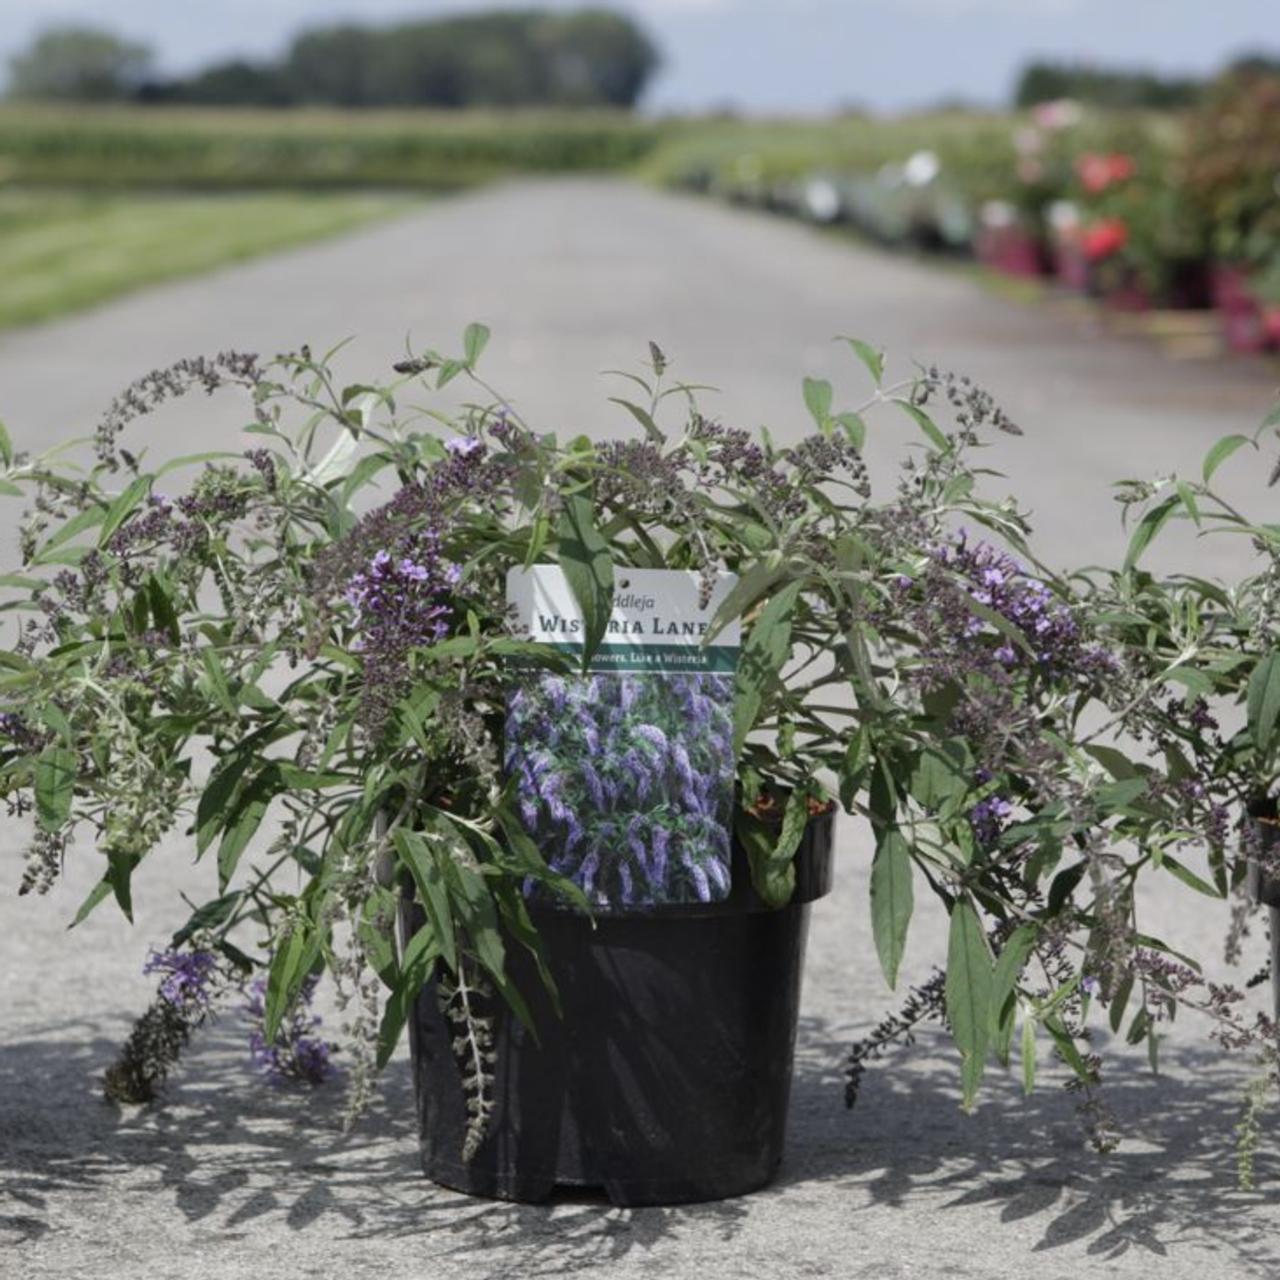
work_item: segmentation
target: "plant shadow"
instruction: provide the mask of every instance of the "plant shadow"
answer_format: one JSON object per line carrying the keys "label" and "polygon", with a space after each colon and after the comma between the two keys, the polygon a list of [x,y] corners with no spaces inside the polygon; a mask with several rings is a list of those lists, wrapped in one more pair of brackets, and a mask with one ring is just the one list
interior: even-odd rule
{"label": "plant shadow", "polygon": [[[1169,1073],[1155,1078],[1131,1060],[1115,1068],[1107,1099],[1128,1137],[1117,1152],[1100,1157],[1085,1144],[1073,1097],[1049,1084],[1029,1098],[996,1073],[975,1116],[960,1113],[953,1066],[940,1032],[869,1074],[856,1109],[843,1108],[841,1064],[849,1037],[818,1018],[802,1019],[787,1157],[776,1184],[755,1196],[709,1204],[627,1210],[582,1195],[533,1206],[474,1200],[434,1187],[419,1173],[411,1072],[403,1058],[388,1067],[372,1108],[349,1134],[341,1131],[342,1087],[331,1084],[300,1092],[270,1087],[250,1075],[235,1028],[221,1023],[206,1030],[157,1107],[115,1109],[101,1100],[99,1079],[117,1047],[116,1022],[60,1022],[0,1048],[0,1238],[15,1244],[42,1240],[94,1202],[101,1207],[129,1192],[160,1193],[156,1213],[175,1213],[227,1240],[251,1240],[263,1232],[323,1230],[330,1239],[430,1239],[433,1256],[465,1258],[475,1277],[509,1275],[509,1251],[519,1251],[521,1274],[572,1272],[617,1261],[684,1238],[735,1240],[758,1214],[804,1215],[816,1199],[837,1200],[848,1221],[907,1206],[933,1215],[978,1214],[986,1230],[1033,1231],[1037,1252],[1072,1246],[1106,1260],[1137,1249],[1156,1262],[1185,1245],[1212,1246],[1230,1274],[1275,1274],[1280,1256],[1266,1227],[1263,1195],[1237,1191],[1233,1133],[1243,1075],[1206,1048],[1184,1047],[1170,1054]],[[1258,1153],[1258,1185],[1273,1185],[1280,1172],[1273,1155]]]}

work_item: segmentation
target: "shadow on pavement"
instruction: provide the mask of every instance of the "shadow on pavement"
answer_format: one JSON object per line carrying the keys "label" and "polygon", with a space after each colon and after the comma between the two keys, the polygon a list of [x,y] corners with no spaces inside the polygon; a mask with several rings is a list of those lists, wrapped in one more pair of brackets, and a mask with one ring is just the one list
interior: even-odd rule
{"label": "shadow on pavement", "polygon": [[[165,1106],[119,1110],[102,1102],[97,1081],[116,1049],[115,1024],[62,1023],[0,1048],[0,1240],[33,1241],[83,1219],[131,1211],[180,1217],[223,1239],[251,1239],[259,1222],[302,1232],[319,1226],[333,1238],[431,1238],[431,1255],[468,1257],[482,1276],[486,1251],[519,1249],[522,1274],[574,1271],[615,1261],[681,1236],[733,1240],[757,1214],[803,1215],[814,1196],[845,1199],[852,1232],[860,1216],[905,1206],[932,1216],[975,1215],[984,1225],[975,1237],[1007,1227],[1036,1234],[1036,1251],[1077,1245],[1106,1260],[1135,1248],[1157,1259],[1184,1244],[1211,1245],[1228,1266],[1275,1267],[1278,1255],[1257,1210],[1267,1197],[1237,1192],[1233,1132],[1243,1076],[1206,1049],[1171,1050],[1168,1074],[1155,1079],[1133,1062],[1117,1069],[1107,1097],[1127,1137],[1119,1151],[1103,1158],[1087,1148],[1072,1098],[1050,1082],[1028,1100],[997,1072],[975,1117],[959,1112],[954,1070],[939,1032],[869,1073],[857,1109],[844,1110],[840,1066],[846,1043],[819,1020],[802,1024],[787,1160],[776,1186],[755,1196],[715,1204],[626,1211],[582,1198],[538,1207],[472,1200],[428,1185],[418,1171],[410,1071],[404,1060],[389,1067],[372,1110],[350,1135],[340,1132],[341,1086],[296,1092],[263,1085],[245,1070],[242,1041],[230,1020],[206,1031],[171,1084]],[[1273,1187],[1280,1172],[1274,1157],[1259,1155],[1259,1184]]]}
{"label": "shadow on pavement", "polygon": [[1255,1162],[1259,1193],[1238,1190],[1235,1127],[1239,1120],[1249,1065],[1201,1046],[1169,1044],[1160,1076],[1150,1073],[1144,1058],[1112,1056],[1103,1095],[1123,1138],[1117,1150],[1103,1156],[1089,1146],[1076,1095],[1060,1087],[1068,1073],[1060,1067],[1050,1077],[1041,1053],[1042,1082],[1028,1099],[1012,1076],[990,1071],[975,1115],[960,1111],[957,1067],[948,1038],[940,1030],[924,1033],[916,1047],[888,1056],[869,1071],[848,1125],[831,1115],[844,1085],[839,1063],[847,1042],[831,1039],[819,1023],[801,1027],[802,1055],[793,1096],[793,1147],[782,1186],[835,1179],[849,1195],[851,1213],[910,1205],[939,1215],[981,1209],[995,1232],[1003,1224],[1026,1223],[1038,1230],[1037,1252],[1079,1244],[1090,1254],[1108,1260],[1135,1248],[1161,1258],[1181,1244],[1209,1245],[1224,1258],[1277,1270],[1280,1250],[1259,1209],[1272,1206],[1280,1168],[1267,1132],[1274,1115],[1265,1116],[1262,1145]]}

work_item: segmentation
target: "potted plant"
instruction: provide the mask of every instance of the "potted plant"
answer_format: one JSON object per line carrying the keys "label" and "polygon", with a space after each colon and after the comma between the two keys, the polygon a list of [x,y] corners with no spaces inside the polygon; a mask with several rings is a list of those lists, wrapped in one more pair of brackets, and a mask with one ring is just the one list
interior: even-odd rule
{"label": "potted plant", "polygon": [[[1174,952],[1130,911],[1137,876],[1186,871],[1179,859],[1126,845],[1144,813],[1081,717],[1130,703],[1129,675],[1078,591],[1037,564],[1017,504],[981,494],[977,451],[990,431],[1019,432],[984,389],[933,368],[887,383],[880,352],[846,340],[875,385],[862,403],[842,410],[825,380],[803,384],[811,430],[790,447],[705,417],[658,347],[616,402],[635,433],[616,440],[559,439],[524,421],[477,370],[489,333],[470,325],[455,356],[427,351],[399,363],[397,382],[344,384],[306,348],[268,363],[235,352],[154,371],[125,391],[97,426],[91,460],[19,454],[0,437],[4,490],[29,496],[20,571],[5,578],[21,625],[1,660],[0,779],[11,807],[34,821],[24,891],[46,889],[71,851],[101,859],[102,876],[75,919],[110,899],[130,915],[132,880],[169,832],[196,850],[194,908],[156,960],[158,996],[107,1078],[115,1097],[148,1098],[210,1009],[247,985],[258,1019],[254,1051],[282,1074],[312,1078],[327,1059],[304,1007],[325,972],[354,1010],[346,1058],[353,1112],[410,1026],[427,1172],[482,1194],[539,1198],[559,1184],[592,1181],[628,1204],[723,1196],[767,1181],[780,1155],[807,905],[828,885],[832,805],[860,819],[872,851],[869,923],[888,984],[896,984],[918,887],[937,894],[950,919],[947,972],[854,1053],[851,1091],[868,1059],[930,1012],[945,1018],[959,1051],[962,1104],[973,1107],[987,1063],[1018,1056],[1029,1089],[1044,1039],[1070,1068],[1094,1141],[1113,1141],[1085,1025],[1095,996],[1122,1007],[1120,954],[1139,954],[1149,976]],[[654,573],[696,587],[683,661],[708,663],[739,627],[738,659],[704,686],[670,682],[660,725],[641,691],[593,673],[635,578]],[[195,388],[246,397],[249,449],[148,467],[127,445],[131,420]],[[861,456],[870,421],[887,414],[915,436],[896,485],[875,496]],[[571,647],[526,631],[510,582],[560,581]],[[660,778],[665,800],[619,826],[617,796],[635,798]],[[453,413],[417,404],[423,395],[466,383],[471,402]],[[529,680],[556,705],[527,719],[517,698]],[[1156,1037],[1145,1002],[1130,1035]]]}
{"label": "potted plant", "polygon": [[1274,257],[1276,240],[1280,233],[1280,207],[1274,181],[1280,166],[1280,77],[1267,68],[1245,66],[1225,75],[1189,119],[1185,187],[1208,226],[1213,256],[1213,302],[1222,315],[1224,334],[1233,349],[1249,354],[1264,350],[1275,341],[1266,308],[1276,300]]}
{"label": "potted plant", "polygon": [[[1268,435],[1280,436],[1280,409],[1275,409],[1253,435],[1232,434],[1209,448],[1198,475],[1124,482],[1119,497],[1135,519],[1129,554],[1122,568],[1092,578],[1090,610],[1110,636],[1110,649],[1129,672],[1132,694],[1122,720],[1133,751],[1123,756],[1109,749],[1103,759],[1120,784],[1134,789],[1126,832],[1198,894],[1234,902],[1226,932],[1225,956],[1238,962],[1253,905],[1270,908],[1274,1017],[1252,1013],[1237,990],[1208,983],[1185,960],[1163,974],[1162,985],[1179,987],[1182,998],[1217,1019],[1220,1043],[1257,1052],[1266,1085],[1280,1084],[1280,831],[1276,802],[1280,795],[1280,650],[1275,623],[1275,586],[1280,544],[1276,526],[1249,515],[1223,493],[1215,477],[1233,455],[1256,459]],[[1242,552],[1251,548],[1254,563],[1226,584],[1190,574],[1155,575],[1142,569],[1141,558],[1153,542],[1178,523],[1190,523],[1201,536],[1226,536]],[[1242,1134],[1242,1153],[1256,1130],[1256,1107],[1250,1104]],[[1193,852],[1201,866],[1184,864],[1184,851]],[[1270,485],[1280,480],[1279,463],[1270,467]]]}
{"label": "potted plant", "polygon": [[1046,273],[1048,262],[1045,246],[1038,227],[1016,204],[1008,200],[992,199],[983,202],[979,210],[979,227],[975,244],[976,256],[981,263],[1003,274],[1020,278],[1038,278]]}

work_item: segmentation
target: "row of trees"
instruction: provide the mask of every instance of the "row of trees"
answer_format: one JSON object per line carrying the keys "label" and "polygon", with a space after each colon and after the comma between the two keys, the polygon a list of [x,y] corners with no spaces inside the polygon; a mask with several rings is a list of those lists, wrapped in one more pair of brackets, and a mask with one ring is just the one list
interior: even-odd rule
{"label": "row of trees", "polygon": [[[1204,97],[1207,87],[1206,80],[1187,76],[1163,76],[1141,69],[1109,69],[1083,63],[1037,61],[1028,65],[1021,74],[1014,91],[1014,106],[1021,108],[1059,99],[1071,99],[1105,108],[1126,109],[1134,108],[1173,109],[1195,105]],[[1280,71],[1280,61],[1261,55],[1247,55],[1236,60],[1225,69],[1227,74],[1249,71]]]}
{"label": "row of trees", "polygon": [[95,29],[64,28],[47,31],[10,63],[10,94],[17,98],[91,101],[130,100],[220,105],[278,106],[316,104],[350,107],[589,106],[633,107],[659,63],[657,50],[634,21],[613,11],[589,8],[573,11],[498,11],[377,27],[347,24],[300,33],[281,59],[273,62],[225,61],[183,78],[157,79],[148,48]]}

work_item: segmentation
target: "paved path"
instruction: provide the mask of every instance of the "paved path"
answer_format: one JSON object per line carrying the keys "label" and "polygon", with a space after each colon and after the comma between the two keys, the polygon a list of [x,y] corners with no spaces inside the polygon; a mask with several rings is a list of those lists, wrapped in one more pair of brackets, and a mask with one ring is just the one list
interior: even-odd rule
{"label": "paved path", "polygon": [[[430,1188],[417,1175],[407,1061],[393,1062],[373,1116],[348,1140],[336,1135],[334,1090],[298,1097],[249,1082],[234,1016],[203,1036],[159,1110],[116,1113],[98,1101],[97,1078],[151,987],[138,973],[146,948],[169,929],[178,892],[193,876],[184,847],[163,849],[140,874],[133,931],[104,907],[69,947],[63,925],[97,872],[86,849],[47,902],[0,898],[0,1224],[14,1249],[0,1258],[5,1276],[122,1278],[424,1275],[478,1279],[598,1270],[613,1276],[955,1278],[1161,1275],[1166,1280],[1276,1275],[1276,1142],[1263,1143],[1263,1194],[1235,1192],[1231,1137],[1245,1067],[1224,1063],[1193,1024],[1176,1028],[1158,1080],[1131,1058],[1112,1070],[1111,1100],[1128,1133],[1121,1151],[1103,1160],[1083,1148],[1072,1099],[1052,1083],[1025,1103],[1011,1081],[995,1080],[975,1118],[959,1114],[951,1059],[937,1033],[875,1070],[854,1113],[841,1107],[841,1060],[851,1036],[889,1006],[868,936],[862,834],[847,827],[840,886],[815,912],[787,1166],[771,1191],[720,1205],[625,1213],[592,1203],[522,1208],[466,1200]],[[913,357],[970,372],[998,395],[1030,433],[994,455],[1038,513],[1050,557],[1063,565],[1116,554],[1121,543],[1106,485],[1112,477],[1191,465],[1218,434],[1251,426],[1269,405],[1271,374],[1254,364],[1174,365],[1138,343],[1103,343],[1060,314],[987,297],[965,278],[860,251],[801,228],[605,181],[501,187],[329,243],[139,295],[65,322],[0,338],[0,408],[21,446],[88,429],[111,393],[139,372],[183,355],[231,346],[269,350],[357,337],[341,358],[352,379],[383,373],[406,339],[446,346],[473,317],[495,328],[490,373],[541,424],[598,433],[618,427],[597,371],[634,362],[651,336],[668,348],[683,375],[725,387],[717,408],[728,420],[770,423],[783,437],[804,426],[797,384],[805,372],[837,377],[851,402],[862,386],[857,367],[828,339],[849,332],[886,345],[902,370]],[[231,445],[239,418],[215,399],[155,415],[134,437],[172,454]],[[1156,900],[1160,924],[1212,954],[1224,920],[1183,895]],[[913,925],[911,979],[923,976],[938,953],[937,920],[924,911]],[[0,838],[11,885],[23,836],[11,826]],[[1223,551],[1208,551],[1206,567],[1230,567]]]}

